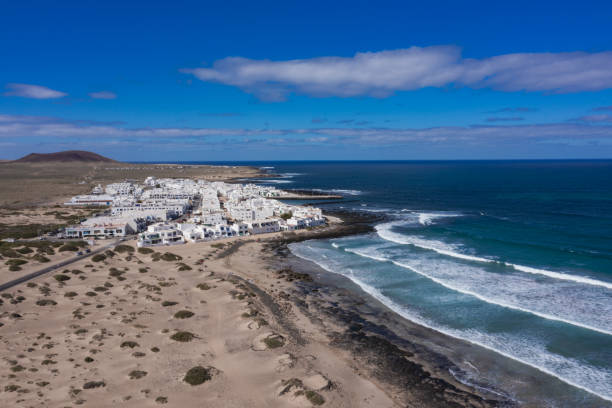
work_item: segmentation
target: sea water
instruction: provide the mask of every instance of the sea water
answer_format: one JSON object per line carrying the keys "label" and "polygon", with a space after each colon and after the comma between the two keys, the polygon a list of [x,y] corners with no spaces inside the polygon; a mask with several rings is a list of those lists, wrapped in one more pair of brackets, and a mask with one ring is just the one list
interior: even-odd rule
{"label": "sea water", "polygon": [[[346,276],[367,292],[407,319],[454,337],[468,341],[537,370],[541,375],[562,382],[577,394],[572,401],[582,401],[581,406],[612,406],[612,161],[479,161],[475,162],[304,162],[252,163],[280,175],[274,179],[258,181],[285,188],[308,189],[344,195],[346,200],[322,206],[378,213],[387,216],[371,234],[291,244],[290,249],[298,256],[316,263],[328,271]],[[564,406],[563,401],[549,402],[553,396],[542,395],[542,404]]]}

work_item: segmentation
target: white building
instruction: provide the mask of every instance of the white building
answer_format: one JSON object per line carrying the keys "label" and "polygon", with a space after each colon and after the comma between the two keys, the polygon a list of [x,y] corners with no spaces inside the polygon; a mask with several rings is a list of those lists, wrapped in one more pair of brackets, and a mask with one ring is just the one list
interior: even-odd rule
{"label": "white building", "polygon": [[102,238],[122,237],[128,234],[136,232],[129,226],[128,222],[119,222],[115,223],[101,223],[83,224],[74,226],[66,227],[64,234],[66,238],[73,239]]}
{"label": "white building", "polygon": [[[297,230],[325,224],[325,220],[319,208],[292,206],[281,202],[270,197],[281,197],[283,192],[273,187],[265,187],[252,184],[230,184],[222,182],[210,182],[202,180],[178,179],[148,177],[142,185],[130,181],[108,184],[105,189],[106,194],[89,195],[73,197],[67,205],[110,205],[112,216],[105,219],[100,217],[91,219],[79,226],[67,228],[67,235],[78,238],[116,236],[143,231],[146,225],[153,224],[138,236],[138,246],[164,245],[266,233],[290,230]],[[199,203],[188,223],[178,224],[166,221],[189,213],[193,203]],[[101,185],[95,190],[100,193]]]}
{"label": "white building", "polygon": [[90,195],[80,195],[72,197],[69,202],[64,203],[64,205],[75,206],[109,206],[113,204],[114,199],[111,195],[95,194]]}
{"label": "white building", "polygon": [[150,225],[145,232],[140,233],[138,236],[137,247],[149,246],[183,244],[185,241],[182,232],[177,228],[177,224],[158,224]]}
{"label": "white building", "polygon": [[244,236],[249,235],[249,226],[247,223],[239,222],[230,226],[230,228],[234,231],[234,235],[240,236]]}
{"label": "white building", "polygon": [[253,235],[266,233],[279,232],[280,230],[280,224],[278,219],[270,219],[266,220],[260,220],[248,222],[248,232]]}
{"label": "white building", "polygon": [[178,223],[177,227],[181,232],[185,241],[188,242],[195,242],[200,241],[205,239],[205,230],[200,226],[196,224],[190,223]]}
{"label": "white building", "polygon": [[123,195],[121,196],[128,195],[132,195],[137,188],[133,183],[129,182],[125,182],[121,183],[111,183],[106,186],[105,191],[108,195]]}

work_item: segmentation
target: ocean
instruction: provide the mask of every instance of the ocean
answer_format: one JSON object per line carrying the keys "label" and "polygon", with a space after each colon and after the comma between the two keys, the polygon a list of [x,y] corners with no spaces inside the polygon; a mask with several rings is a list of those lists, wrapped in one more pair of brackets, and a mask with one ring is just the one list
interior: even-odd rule
{"label": "ocean", "polygon": [[[309,189],[342,194],[346,199],[319,206],[380,213],[387,217],[371,234],[291,244],[290,249],[295,255],[315,263],[330,272],[347,277],[368,293],[405,318],[438,331],[483,347],[537,370],[543,380],[561,381],[573,396],[571,401],[582,401],[584,406],[607,406],[612,399],[612,161],[446,161],[442,162],[299,162],[251,163],[281,176],[258,182],[291,189]],[[542,405],[564,405],[550,396],[542,395]]]}

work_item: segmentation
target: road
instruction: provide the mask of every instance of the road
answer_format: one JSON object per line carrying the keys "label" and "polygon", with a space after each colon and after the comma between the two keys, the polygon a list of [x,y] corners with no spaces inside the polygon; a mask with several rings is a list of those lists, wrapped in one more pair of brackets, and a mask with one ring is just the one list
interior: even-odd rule
{"label": "road", "polygon": [[63,267],[106,250],[117,245],[122,240],[121,239],[117,240],[114,240],[109,244],[87,253],[66,260],[59,263],[21,277],[5,283],[0,285],[0,292],[8,289],[13,287],[17,285],[28,281],[37,277],[58,269]]}

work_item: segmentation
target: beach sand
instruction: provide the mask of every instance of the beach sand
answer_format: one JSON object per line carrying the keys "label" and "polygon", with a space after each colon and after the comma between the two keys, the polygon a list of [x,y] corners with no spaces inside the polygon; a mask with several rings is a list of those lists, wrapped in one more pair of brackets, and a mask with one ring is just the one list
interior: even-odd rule
{"label": "beach sand", "polygon": [[[2,349],[0,364],[0,406],[155,406],[266,407],[273,406],[386,407],[403,406],[426,407],[501,406],[500,401],[483,399],[477,392],[454,381],[445,368],[432,363],[430,351],[403,351],[380,336],[366,334],[364,325],[356,326],[341,304],[342,291],[334,298],[333,292],[324,293],[309,275],[290,269],[285,244],[289,241],[346,232],[336,218],[330,227],[298,234],[275,234],[157,248],[152,254],[119,249],[97,263],[88,258],[70,265],[65,272],[42,276],[2,293],[0,340]],[[59,282],[56,274],[70,278]],[[123,243],[135,249],[135,241]],[[193,386],[184,380],[203,382]]]}

